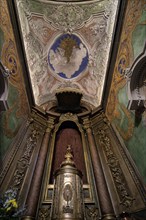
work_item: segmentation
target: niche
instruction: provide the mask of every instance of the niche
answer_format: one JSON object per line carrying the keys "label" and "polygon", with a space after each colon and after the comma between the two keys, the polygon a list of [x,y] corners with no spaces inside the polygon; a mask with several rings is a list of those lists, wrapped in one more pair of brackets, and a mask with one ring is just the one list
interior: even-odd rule
{"label": "niche", "polygon": [[66,147],[69,145],[71,145],[73,153],[74,161],[76,165],[77,169],[81,170],[83,175],[83,183],[86,184],[87,184],[87,177],[85,165],[85,161],[84,157],[83,146],[80,132],[77,126],[74,122],[70,121],[66,121],[62,123],[58,130],[56,134],[54,150],[53,154],[52,165],[51,169],[50,182],[49,184],[53,184],[53,175],[56,170],[60,167],[60,165],[64,159],[64,156],[66,152]]}

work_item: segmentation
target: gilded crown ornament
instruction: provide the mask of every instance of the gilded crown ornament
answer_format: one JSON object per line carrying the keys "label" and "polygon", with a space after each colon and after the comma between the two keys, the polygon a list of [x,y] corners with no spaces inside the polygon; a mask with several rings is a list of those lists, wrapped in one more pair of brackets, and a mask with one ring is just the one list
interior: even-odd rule
{"label": "gilded crown ornament", "polygon": [[65,160],[62,162],[61,167],[65,165],[70,165],[75,167],[75,164],[73,160],[73,155],[71,147],[71,145],[68,145],[67,148],[65,156]]}

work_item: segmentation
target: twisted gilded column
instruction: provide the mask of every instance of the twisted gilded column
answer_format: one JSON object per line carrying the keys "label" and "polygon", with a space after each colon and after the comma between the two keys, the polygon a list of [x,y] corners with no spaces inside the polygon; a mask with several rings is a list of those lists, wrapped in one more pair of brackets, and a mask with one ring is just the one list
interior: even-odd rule
{"label": "twisted gilded column", "polygon": [[94,175],[95,179],[96,187],[98,195],[99,203],[103,220],[114,220],[115,218],[114,212],[112,204],[109,193],[104,175],[101,164],[100,160],[96,146],[94,138],[92,132],[90,124],[90,120],[88,118],[84,118],[83,121],[84,129],[86,130],[89,146],[89,148],[91,156],[93,168]]}
{"label": "twisted gilded column", "polygon": [[25,220],[34,220],[36,215],[37,208],[40,192],[42,181],[43,173],[45,165],[47,154],[49,145],[49,141],[52,128],[53,130],[54,124],[54,118],[50,117],[48,122],[48,126],[45,133],[43,140],[38,157],[36,165],[32,179],[31,185],[29,190],[28,195],[26,202],[26,211],[25,216],[24,216],[20,219]]}

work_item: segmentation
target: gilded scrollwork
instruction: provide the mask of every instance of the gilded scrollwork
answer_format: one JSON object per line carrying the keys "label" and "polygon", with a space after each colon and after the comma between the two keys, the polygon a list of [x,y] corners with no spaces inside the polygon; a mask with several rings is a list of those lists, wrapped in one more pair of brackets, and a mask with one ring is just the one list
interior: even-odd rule
{"label": "gilded scrollwork", "polygon": [[24,178],[27,170],[29,166],[30,160],[34,149],[37,144],[39,134],[39,130],[38,130],[35,128],[33,128],[30,134],[27,139],[26,143],[24,147],[24,151],[20,158],[17,162],[16,167],[14,173],[14,175],[11,181],[11,185],[19,191],[20,189]]}
{"label": "gilded scrollwork", "polygon": [[[11,163],[14,158],[14,157],[16,154],[16,153],[20,147],[23,140],[21,139],[23,138],[19,138],[18,142],[16,143],[15,143],[14,147],[12,147],[13,149],[11,153],[10,152],[10,157],[9,157],[7,162],[6,165],[2,171],[0,175],[0,186],[9,168]],[[28,128],[32,122],[32,118],[28,118],[28,120],[26,122],[24,127],[23,128],[23,132],[21,134],[22,136],[25,135],[26,132]]]}
{"label": "gilded scrollwork", "polygon": [[103,148],[107,161],[115,186],[117,190],[118,195],[120,200],[120,204],[124,206],[126,208],[130,208],[132,205],[133,207],[133,201],[135,200],[132,196],[130,190],[128,186],[122,170],[117,157],[113,150],[110,139],[104,130],[99,130],[98,133],[99,141]]}
{"label": "gilded scrollwork", "polygon": [[2,1],[0,5],[0,10],[1,14],[0,19],[0,24],[2,25],[0,25],[4,31],[4,33],[8,33],[8,35],[11,35],[12,33],[12,28],[10,24],[9,17],[7,9],[7,5],[6,1]]}
{"label": "gilded scrollwork", "polygon": [[57,125],[56,127],[55,125],[55,131],[57,131],[59,127],[62,123],[66,121],[70,121],[75,122],[78,127],[80,131],[81,132],[82,132],[82,128],[80,124],[79,125],[79,120],[77,115],[70,112],[63,114],[60,115],[59,122]]}
{"label": "gilded scrollwork", "polygon": [[69,112],[70,113],[63,114],[61,115],[60,120],[61,121],[69,120],[73,120],[78,121],[78,119],[77,115]]}
{"label": "gilded scrollwork", "polygon": [[18,56],[16,50],[15,45],[13,40],[8,38],[8,36],[7,36],[4,43],[2,52],[3,62],[6,67],[10,70],[12,74],[11,75],[8,79],[9,83],[9,91],[15,92],[12,90],[14,90],[13,86],[14,86],[16,90],[15,91],[16,98],[13,104],[9,105],[9,109],[7,110],[3,116],[3,129],[6,136],[10,138],[13,138],[16,134],[20,126],[19,123],[15,123],[14,127],[13,125],[13,130],[10,126],[10,123],[11,117],[14,117],[14,114],[16,118],[24,118],[24,114],[25,116],[28,112],[28,106],[26,96],[25,97],[26,94],[24,90],[23,79],[20,77],[22,77],[20,73],[20,66],[18,60]]}
{"label": "gilded scrollwork", "polygon": [[10,20],[8,13],[7,4],[6,6],[6,1],[3,1],[0,7],[1,13],[2,11],[1,18],[1,24],[0,26],[4,34],[4,43],[2,49],[1,55],[3,64],[12,72],[11,77],[9,77],[9,83],[15,87],[18,90],[20,98],[19,103],[17,99],[17,103],[22,107],[19,109],[18,107],[17,112],[17,117],[23,116],[21,115],[27,113],[28,113],[27,106],[28,108],[27,100],[25,96],[26,94],[25,92],[23,79],[22,75],[21,71],[22,72],[19,61],[15,43]]}
{"label": "gilded scrollwork", "polygon": [[87,220],[99,220],[100,215],[99,217],[99,211],[97,207],[94,206],[96,205],[86,205],[85,208],[85,215]]}
{"label": "gilded scrollwork", "polygon": [[125,151],[124,151],[122,146],[120,144],[119,146],[120,152],[124,159],[125,163],[126,163],[131,175],[132,176],[135,183],[137,187],[138,188],[142,198],[143,198],[143,200],[146,204],[146,191],[145,187],[141,184],[141,181],[136,174],[136,173],[131,165],[131,164],[128,158],[125,154]]}
{"label": "gilded scrollwork", "polygon": [[90,117],[87,117],[83,119],[83,128],[87,131],[89,131],[91,128],[91,122],[89,118]]}
{"label": "gilded scrollwork", "polygon": [[52,205],[47,205],[47,207],[43,207],[43,206],[39,209],[38,220],[50,220],[51,206]]}

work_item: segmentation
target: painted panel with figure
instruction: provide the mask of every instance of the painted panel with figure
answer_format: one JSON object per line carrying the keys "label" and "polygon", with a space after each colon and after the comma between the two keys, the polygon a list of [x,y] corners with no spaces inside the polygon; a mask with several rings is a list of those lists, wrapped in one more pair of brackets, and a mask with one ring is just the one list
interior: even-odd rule
{"label": "painted panel with figure", "polygon": [[3,96],[4,97],[6,105],[1,106],[0,115],[0,159],[4,158],[5,155],[9,147],[16,136],[19,130],[19,129],[27,115],[29,111],[28,102],[25,89],[23,76],[18,54],[17,51],[14,37],[6,1],[5,0],[0,2],[0,13],[1,11],[0,18],[0,58],[2,66],[10,71],[10,76],[2,76],[2,67],[1,70],[1,77],[5,78],[5,85],[1,79],[1,90],[3,87],[3,91],[1,91],[1,105],[3,100]]}
{"label": "painted panel with figure", "polygon": [[146,165],[145,161],[146,149],[146,140],[145,136],[146,130],[146,109],[141,113],[135,110],[128,110],[128,94],[126,82],[126,73],[140,54],[143,52],[146,42],[146,1],[135,1],[128,1],[128,3],[123,26],[117,57],[114,70],[112,82],[108,99],[108,105],[107,103],[106,113],[109,119],[116,127],[120,135],[124,141],[126,146],[130,153],[142,177],[146,184]]}

